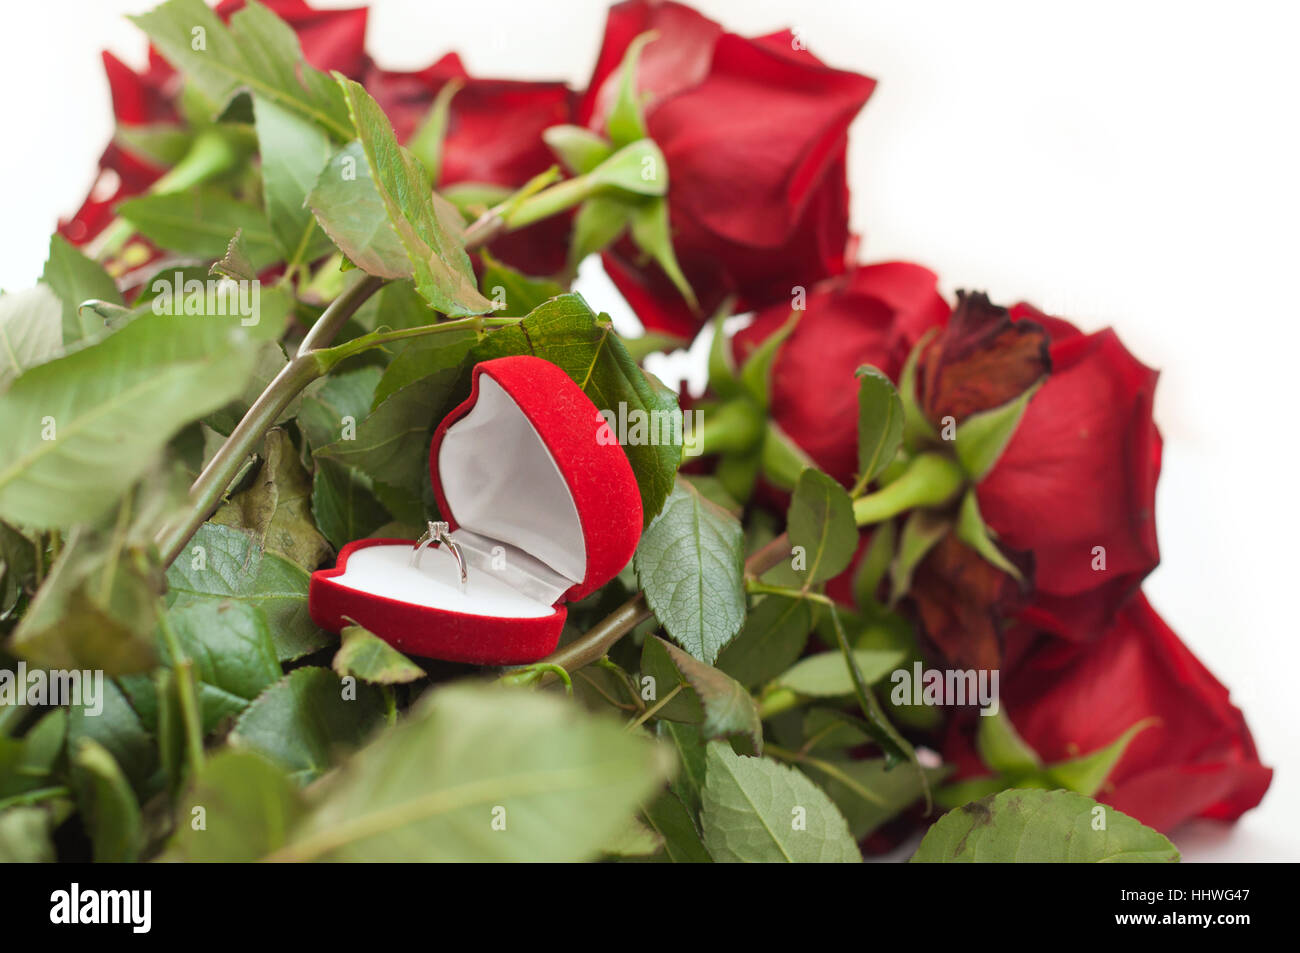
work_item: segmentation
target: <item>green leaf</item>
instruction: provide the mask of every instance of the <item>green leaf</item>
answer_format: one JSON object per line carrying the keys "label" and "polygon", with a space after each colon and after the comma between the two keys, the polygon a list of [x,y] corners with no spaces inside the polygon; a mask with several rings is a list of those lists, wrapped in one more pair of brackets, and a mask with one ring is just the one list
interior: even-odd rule
{"label": "green leaf", "polygon": [[637,82],[638,62],[643,48],[657,37],[657,32],[648,31],[637,36],[629,43],[621,65],[618,96],[607,119],[606,133],[615,148],[620,147],[646,137],[647,133]]}
{"label": "green leaf", "polygon": [[312,623],[307,606],[309,573],[290,561],[272,553],[264,553],[245,533],[211,523],[204,523],[185,550],[166,572],[172,607],[178,607],[212,598],[237,600],[260,606],[267,615],[279,661],[290,661],[330,644],[332,637],[322,632]]}
{"label": "green leaf", "polygon": [[643,809],[642,814],[646,822],[656,833],[662,842],[662,846],[668,860],[675,863],[711,863],[712,859],[706,850],[691,814],[679,798],[670,792],[664,792]]}
{"label": "green leaf", "polygon": [[[658,720],[698,725],[704,720],[704,713],[699,698],[689,687],[661,641],[648,636],[642,648],[639,679],[642,683],[642,699],[647,705],[655,707],[655,716]],[[650,692],[645,682],[647,678],[654,680],[654,692]]]}
{"label": "green leaf", "polygon": [[411,278],[414,270],[401,239],[390,221],[387,207],[372,176],[371,167],[362,143],[355,141],[346,145],[332,156],[321,171],[307,197],[307,203],[323,231],[353,264],[369,274],[391,279]]}
{"label": "green leaf", "polygon": [[87,337],[98,335],[103,329],[102,321],[89,314],[79,314],[79,305],[90,298],[121,305],[123,301],[114,281],[98,263],[86,257],[76,248],[56,233],[51,237],[49,251],[41,281],[53,290],[62,303],[62,323],[63,343],[70,344]]}
{"label": "green leaf", "polygon": [[[642,673],[654,672],[658,677],[657,695],[661,699],[675,687],[680,686],[693,697],[698,718],[684,719],[699,723],[702,737],[709,740],[739,735],[747,735],[755,754],[762,751],[762,724],[755,701],[740,683],[719,670],[701,662],[677,647],[655,636],[649,636],[643,648]],[[664,674],[671,680],[665,684]],[[657,655],[661,661],[651,661]]]}
{"label": "green leaf", "polygon": [[491,303],[479,294],[468,255],[459,241],[446,233],[435,210],[429,177],[417,160],[398,144],[391,125],[382,110],[360,85],[344,77],[335,75],[347,101],[348,109],[388,217],[411,261],[416,288],[433,307],[450,316],[466,316],[491,311]]}
{"label": "green leaf", "polygon": [[966,472],[974,482],[979,482],[992,470],[1020,423],[1031,399],[1042,383],[1041,379],[1017,397],[998,407],[968,416],[959,424],[953,445],[956,455]]}
{"label": "green leaf", "polygon": [[187,75],[218,108],[225,107],[238,92],[246,90],[313,121],[339,140],[350,138],[351,132],[345,105],[336,86],[303,59],[294,30],[255,0],[231,18],[229,30],[202,0],[169,0],[151,12],[129,18],[143,29],[166,59]]}
{"label": "green leaf", "polygon": [[0,737],[0,803],[29,792],[55,785],[51,776],[65,743],[68,715],[65,709],[55,709],[43,715],[21,740]]}
{"label": "green leaf", "polygon": [[427,115],[410,139],[408,145],[410,150],[424,167],[432,184],[436,186],[439,181],[443,146],[449,119],[451,100],[464,85],[463,80],[452,78],[445,82],[436,95]]}
{"label": "green leaf", "polygon": [[342,752],[360,746],[384,721],[384,704],[380,690],[363,682],[346,682],[327,668],[305,667],[297,669],[259,695],[240,716],[230,737],[230,744],[237,749],[256,751],[290,772],[292,778],[302,785],[314,780],[334,765]]}
{"label": "green leaf", "polygon": [[580,385],[598,409],[618,413],[621,404],[626,406],[629,421],[637,417],[648,422],[650,440],[624,445],[641,493],[644,526],[658,515],[673,488],[676,471],[682,457],[680,415],[675,394],[650,379],[634,362],[604,314],[597,317],[579,294],[565,294],[547,301],[532,312],[521,324],[493,330],[472,352],[475,362],[513,354],[532,354],[555,363]]}
{"label": "green leaf", "polygon": [[918,863],[1020,862],[1025,863],[1174,862],[1180,859],[1178,851],[1166,837],[1113,808],[1100,805],[1089,797],[1068,791],[1008,790],[967,804],[941,817],[927,832],[911,862]]}
{"label": "green leaf", "polygon": [[[999,775],[969,778],[955,781],[944,786],[935,792],[934,801],[938,806],[948,809],[954,809],[976,800],[990,796],[1008,788],[1009,784],[1007,779]],[[1027,778],[1021,783],[1026,787],[1042,787],[1037,778]]]}
{"label": "green leaf", "polygon": [[114,131],[113,141],[129,152],[146,159],[156,166],[169,168],[180,162],[189,151],[196,137],[194,131],[173,123],[159,122],[142,124],[118,124]]}
{"label": "green leaf", "polygon": [[279,857],[286,860],[484,861],[575,861],[593,857],[623,828],[639,803],[671,774],[671,759],[660,745],[625,731],[619,721],[591,715],[557,696],[468,684],[434,689],[407,718],[354,756],[316,792],[316,807]]}
{"label": "green leaf", "polygon": [[341,439],[345,426],[355,424],[366,417],[374,399],[376,388],[385,371],[377,367],[367,366],[350,371],[330,375],[317,385],[310,386],[305,393],[297,422],[313,451]]}
{"label": "green leaf", "polygon": [[80,528],[69,535],[65,547],[8,643],[12,651],[29,661],[54,668],[104,670],[109,676],[147,670],[156,660],[153,632],[156,619],[156,602],[161,590],[155,556],[117,537],[108,541]]}
{"label": "green leaf", "polygon": [[662,836],[638,817],[634,815],[627,819],[623,828],[617,830],[603,846],[599,852],[612,858],[646,858],[659,852],[664,846],[664,840]]}
{"label": "green leaf", "polygon": [[[174,794],[186,779],[192,776],[198,759],[193,756],[194,749],[201,747],[205,713],[200,706],[200,689],[193,662],[183,659],[170,667],[159,667],[153,674],[153,688],[156,717],[156,732],[160,759],[168,793]],[[212,711],[207,713],[208,719],[214,723],[221,719],[211,704]]]}
{"label": "green leaf", "polygon": [[[139,714],[117,683],[106,680],[103,685],[102,704],[90,705],[75,705],[69,708],[67,732],[67,750],[70,754],[76,752],[84,740],[90,740],[106,749],[126,776],[133,789],[143,798],[155,791],[159,765],[158,751]],[[143,680],[148,683],[148,676],[132,676],[122,682]]]}
{"label": "green leaf", "polygon": [[30,290],[0,295],[0,393],[4,392],[14,380],[27,369],[52,359],[62,350],[63,334],[61,304],[55,294],[46,285],[38,285]]}
{"label": "green leaf", "polygon": [[312,509],[317,526],[335,548],[340,548],[350,542],[370,535],[389,520],[389,513],[373,495],[371,480],[357,471],[327,459],[316,460],[316,473],[313,480]]}
{"label": "green leaf", "polygon": [[214,187],[207,186],[179,192],[146,195],[126,200],[117,207],[118,214],[132,224],[142,235],[161,248],[206,259],[222,259],[233,237],[239,231],[253,270],[259,271],[281,259],[281,253],[262,210],[253,205],[241,202]]}
{"label": "green leaf", "polygon": [[[809,697],[832,697],[854,694],[854,685],[843,656],[837,650],[806,656],[778,677],[775,684]],[[854,649],[853,654],[867,684],[874,684],[896,669],[906,659],[906,653],[890,649]]]}
{"label": "green leaf", "polygon": [[828,757],[846,759],[851,757],[851,750],[872,741],[863,719],[837,706],[838,702],[832,701],[830,707],[810,707],[804,711],[802,722],[802,734],[797,735],[801,752],[826,753]]}
{"label": "green leaf", "polygon": [[859,414],[858,419],[858,474],[857,487],[864,488],[892,461],[902,443],[903,423],[903,411],[901,399],[889,378],[875,367],[865,365],[857,369]]}
{"label": "green leaf", "polygon": [[289,436],[283,429],[275,428],[266,433],[263,443],[261,468],[250,487],[232,496],[211,518],[211,522],[244,531],[265,551],[280,555],[309,571],[314,570],[331,554],[329,542],[317,530],[311,515],[312,485]]}
{"label": "green leaf", "polygon": [[0,620],[7,618],[29,587],[34,588],[35,544],[7,524],[0,522]]}
{"label": "green leaf", "polygon": [[748,614],[740,634],[721,651],[716,666],[746,686],[757,686],[765,684],[795,663],[805,649],[813,622],[812,611],[807,601],[768,594]]}
{"label": "green leaf", "polygon": [[979,507],[976,491],[970,488],[963,497],[954,531],[958,539],[967,544],[989,563],[1023,584],[1024,578],[1020,570],[1001,550],[994,541],[992,532],[984,522]]}
{"label": "green leaf", "polygon": [[679,767],[677,774],[670,782],[670,789],[690,811],[693,817],[697,817],[701,808],[702,791],[706,775],[706,745],[697,726],[661,720],[655,725],[658,737],[671,744],[677,756]]}
{"label": "green leaf", "polygon": [[372,406],[377,407],[400,390],[418,382],[428,391],[429,399],[437,402],[429,405],[429,417],[435,422],[443,416],[442,404],[451,396],[454,386],[461,378],[471,347],[477,342],[477,335],[468,329],[413,339],[393,358],[375,389]]}
{"label": "green leaf", "polygon": [[[322,457],[315,460],[316,471],[313,479],[312,508],[317,527],[337,549],[348,542],[367,536],[388,521],[388,513],[374,497],[370,478],[350,467]],[[353,371],[328,376],[319,388],[309,389],[296,421],[312,448],[318,449],[342,438],[346,427],[353,433],[358,422],[367,416],[380,379],[389,376],[377,367],[367,366]],[[429,340],[452,336],[441,335]]]}
{"label": "green leaf", "polygon": [[704,843],[715,862],[861,862],[861,856],[846,821],[829,797],[804,775],[791,768],[766,759],[737,756],[724,742],[711,742],[708,749],[708,763],[701,819]]}
{"label": "green leaf", "polygon": [[563,124],[549,127],[543,131],[542,136],[544,142],[572,175],[577,176],[591,171],[608,158],[614,150],[610,143],[598,134],[582,126]]}
{"label": "green leaf", "polygon": [[0,431],[7,437],[0,446],[0,516],[34,527],[62,526],[97,520],[109,510],[124,491],[149,468],[164,445],[184,425],[225,404],[241,391],[252,362],[252,346],[228,337],[230,325],[211,320],[149,314],[135,320],[102,341],[26,371],[0,399]]}
{"label": "green leaf", "polygon": [[108,750],[93,740],[81,739],[72,755],[72,777],[81,813],[92,842],[94,861],[111,863],[130,862],[137,859],[143,842],[140,808],[125,776]]}
{"label": "green leaf", "polygon": [[253,106],[261,160],[263,201],[270,229],[289,268],[307,263],[329,251],[331,241],[317,226],[311,210],[305,204],[308,195],[330,157],[331,149],[328,137],[316,124],[262,96],[253,96]]}
{"label": "green leaf", "polygon": [[426,673],[422,668],[386,642],[359,625],[351,625],[341,631],[341,647],[333,658],[332,668],[341,676],[352,675],[365,681],[378,684],[395,684],[408,683],[425,677]]}
{"label": "green leaf", "polygon": [[892,765],[884,758],[861,760],[808,761],[801,766],[817,781],[843,812],[855,840],[861,840],[923,797],[926,787],[920,772],[925,771],[929,785],[937,784],[951,770],[947,768],[922,768],[914,764]]}
{"label": "green leaf", "polygon": [[226,749],[218,752],[205,763],[202,773],[180,800],[175,835],[163,859],[193,862],[253,862],[286,844],[289,831],[303,813],[301,794],[291,778],[281,769],[254,752]]}
{"label": "green leaf", "polygon": [[811,586],[836,576],[848,567],[857,549],[858,533],[850,497],[836,481],[817,469],[807,468],[800,475],[788,512],[788,531],[792,545],[802,547],[806,558],[805,585]]}
{"label": "green leaf", "polygon": [[703,497],[687,481],[679,481],[656,520],[644,532],[634,558],[635,570],[650,607],[675,641],[697,658],[711,665],[721,650],[739,630],[745,618],[745,596],[743,578],[743,530],[736,518]]}
{"label": "green leaf", "polygon": [[497,305],[494,315],[501,317],[524,317],[546,301],[564,293],[566,289],[558,282],[548,279],[529,277],[497,260],[485,250],[480,253],[484,267],[480,285],[485,295]]}
{"label": "green leaf", "polygon": [[433,409],[442,405],[454,382],[454,377],[429,376],[404,387],[378,404],[370,414],[357,425],[355,439],[336,441],[317,450],[317,460],[328,460],[359,470],[373,481],[375,493],[398,520],[418,525],[423,522],[423,493],[429,479],[427,453],[417,454],[410,452],[413,446],[427,445],[429,433],[436,421]]}
{"label": "green leaf", "polygon": [[215,730],[222,719],[240,713],[263,691],[283,676],[265,613],[257,606],[250,603],[203,601],[171,609],[166,615],[182,657],[193,661],[205,734]]}
{"label": "green leaf", "polygon": [[717,477],[707,474],[687,474],[681,477],[691,483],[700,494],[736,517],[741,518],[743,511],[743,507],[727,490],[724,484]]}

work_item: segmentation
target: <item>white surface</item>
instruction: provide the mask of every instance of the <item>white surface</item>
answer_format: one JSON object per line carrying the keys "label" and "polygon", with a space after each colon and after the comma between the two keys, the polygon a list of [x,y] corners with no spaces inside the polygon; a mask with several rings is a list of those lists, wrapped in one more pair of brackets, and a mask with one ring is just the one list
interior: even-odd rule
{"label": "white surface", "polygon": [[[1034,2],[810,2],[806,0],[702,0],[697,6],[738,33],[764,32],[789,23],[824,60],[874,75],[881,83],[853,130],[850,156],[854,228],[864,233],[863,259],[913,258],[938,270],[945,290],[986,288],[997,301],[1028,299],[1091,330],[1112,323],[1139,358],[1163,370],[1156,411],[1167,442],[1157,509],[1164,562],[1146,586],[1154,604],[1225,683],[1248,715],[1264,758],[1278,773],[1264,804],[1231,830],[1200,824],[1176,837],[1189,859],[1300,859],[1300,732],[1296,728],[1294,681],[1300,661],[1294,598],[1297,536],[1294,397],[1300,336],[1293,276],[1300,261],[1300,149],[1295,100],[1300,87],[1300,9],[1279,3],[1196,4],[1098,2],[1080,6]],[[129,62],[142,63],[143,41],[119,15],[153,6],[148,0],[8,4],[0,44],[8,138],[0,157],[5,192],[0,287],[23,288],[38,276],[56,216],[74,211],[91,181],[93,162],[111,132],[108,96],[97,54],[106,45]],[[585,81],[596,53],[605,7],[595,0],[547,4],[498,1],[381,0],[371,12],[370,49],[390,68],[419,68],[454,47],[476,73]],[[585,273],[584,290],[593,304],[627,320],[615,295]],[[657,369],[670,384],[701,367],[698,357]]]}
{"label": "white surface", "polygon": [[426,606],[464,614],[505,618],[539,618],[555,614],[555,606],[529,598],[491,574],[471,567],[464,588],[460,583],[458,562],[440,547],[431,547],[424,552],[418,568],[409,565],[412,549],[411,545],[375,545],[356,550],[349,557],[343,574],[333,578],[333,582],[348,588],[419,606]]}
{"label": "white surface", "polygon": [[542,561],[569,582],[558,587],[561,593],[586,576],[586,550],[582,526],[570,489],[551,453],[517,403],[488,372],[479,375],[478,398],[471,411],[448,428],[439,449],[439,476],[446,502],[459,527],[483,537],[514,546]]}

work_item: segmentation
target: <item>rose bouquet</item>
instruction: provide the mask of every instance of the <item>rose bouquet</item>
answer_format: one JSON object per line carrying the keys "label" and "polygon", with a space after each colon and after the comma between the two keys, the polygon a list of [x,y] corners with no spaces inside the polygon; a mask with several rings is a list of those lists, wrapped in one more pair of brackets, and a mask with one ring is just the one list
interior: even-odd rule
{"label": "rose bouquet", "polygon": [[[847,128],[872,95],[874,80],[820,61],[790,32],[742,38],[682,4],[629,0],[612,8],[588,87],[470,76],[453,53],[414,73],[381,69],[365,51],[366,10],[316,11],[302,2],[170,0],[134,20],[153,44],[144,73],[104,54],[118,126],[89,199],[52,237],[41,283],[0,297],[0,695],[0,859],[853,861],[893,850],[916,861],[1178,859],[1167,834],[1192,817],[1232,821],[1259,802],[1270,782],[1241,713],[1140,592],[1159,557],[1153,505],[1162,443],[1151,413],[1156,377],[1110,330],[1089,334],[1024,302],[1005,307],[972,290],[946,300],[932,271],[910,262],[863,263],[848,223]],[[711,334],[706,392],[677,394],[640,367],[646,355],[687,346]],[[642,337],[623,337],[572,285],[594,255],[645,326]]]}

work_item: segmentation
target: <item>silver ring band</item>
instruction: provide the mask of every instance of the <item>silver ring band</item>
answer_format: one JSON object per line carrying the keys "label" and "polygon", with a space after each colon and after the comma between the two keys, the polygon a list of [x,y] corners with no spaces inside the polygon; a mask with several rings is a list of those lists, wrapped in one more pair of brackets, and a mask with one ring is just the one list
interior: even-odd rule
{"label": "silver ring band", "polygon": [[417,540],[410,559],[410,565],[418,569],[424,552],[429,546],[441,543],[454,556],[457,561],[460,573],[460,581],[463,587],[467,582],[467,565],[459,544],[449,536],[449,523],[442,521],[428,521],[426,532]]}

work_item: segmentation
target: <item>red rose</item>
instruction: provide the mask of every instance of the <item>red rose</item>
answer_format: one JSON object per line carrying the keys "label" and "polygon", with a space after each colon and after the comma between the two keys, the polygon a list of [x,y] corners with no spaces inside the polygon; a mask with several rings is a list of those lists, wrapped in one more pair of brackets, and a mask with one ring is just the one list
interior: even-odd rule
{"label": "red rose", "polygon": [[[128,152],[115,142],[111,142],[99,159],[99,170],[96,180],[82,206],[71,218],[60,222],[58,232],[73,244],[82,244],[93,238],[113,220],[113,210],[116,204],[147,189],[165,170],[142,158]],[[178,118],[174,102],[179,90],[179,80],[175,71],[150,47],[148,69],[138,74],[105,50],[102,55],[116,121],[121,126],[176,122]]]}
{"label": "red rose", "polygon": [[[1048,764],[1104,748],[1145,718],[1156,721],[1136,735],[1098,793],[1098,799],[1164,832],[1194,817],[1231,821],[1260,802],[1271,781],[1272,769],[1262,765],[1241,711],[1230,703],[1227,689],[1200,663],[1139,593],[1128,601],[1096,643],[1083,645],[1042,638],[1002,679],[1001,702],[1020,735]],[[977,716],[954,726],[945,748],[945,759],[957,764],[962,777],[985,773],[969,741]]]}
{"label": "red rose", "polygon": [[[998,664],[1004,615],[1014,614],[1031,626],[1081,641],[1099,633],[1159,560],[1154,523],[1154,495],[1162,445],[1151,415],[1156,373],[1138,362],[1109,330],[1085,335],[1072,325],[1022,304],[1009,310],[995,306],[982,294],[962,294],[952,314],[934,289],[935,276],[915,266],[891,265],[861,269],[814,289],[798,325],[779,353],[773,373],[771,413],[779,425],[825,471],[850,486],[856,464],[857,401],[853,370],[862,363],[874,364],[895,380],[909,350],[928,328],[943,327],[919,360],[917,401],[938,431],[948,415],[957,420],[1006,403],[1047,374],[998,463],[976,488],[982,514],[1005,553],[1020,564],[1034,585],[1027,597],[969,547],[950,539],[929,554],[915,574],[911,595],[930,647],[952,663],[978,667]],[[788,306],[771,307],[736,337],[737,357],[742,358],[788,319]]]}
{"label": "red rose", "polygon": [[1021,618],[1035,626],[1076,640],[1095,637],[1159,561],[1153,497],[1160,468],[1162,442],[1151,413],[1157,374],[1132,356],[1111,329],[1086,335],[1067,322],[1047,316],[1022,303],[1011,309],[1012,320],[1030,319],[1050,335],[1051,374],[1033,399],[1004,453],[976,490],[983,516],[1005,547],[1034,553],[1034,597]]}
{"label": "red rose", "polygon": [[1003,620],[1014,615],[1030,626],[1080,641],[1096,637],[1159,561],[1154,522],[1154,494],[1162,445],[1151,414],[1156,374],[1131,356],[1110,329],[1087,336],[1068,323],[1021,304],[1010,310],[996,307],[982,294],[962,294],[948,324],[921,356],[917,400],[937,431],[948,416],[960,423],[969,415],[1005,404],[1046,375],[996,466],[976,485],[981,513],[1005,554],[1020,563],[1033,588],[1026,595],[968,546],[950,538],[929,553],[917,571],[911,593],[929,647],[958,667],[996,667],[1002,657]]}
{"label": "red rose", "polygon": [[[320,70],[337,70],[357,79],[369,61],[364,50],[367,9],[315,10],[302,0],[266,0],[265,6],[295,29],[307,61]],[[143,157],[134,155],[114,141],[100,157],[98,177],[82,207],[71,218],[60,223],[59,233],[76,245],[90,241],[113,220],[113,210],[119,202],[143,192],[166,171]],[[137,73],[106,51],[102,54],[116,121],[121,126],[179,122],[175,101],[181,90],[180,76],[151,46],[147,70]],[[225,21],[245,6],[244,0],[224,0],[214,11]]]}
{"label": "red rose", "polygon": [[[517,188],[555,162],[540,136],[544,128],[572,121],[576,96],[564,83],[470,79],[456,53],[447,54],[426,69],[413,72],[391,72],[377,68],[364,49],[368,9],[315,10],[302,0],[270,0],[266,5],[296,31],[306,61],[322,71],[337,71],[362,82],[387,113],[400,140],[406,141],[426,116],[439,89],[453,77],[465,84],[452,101],[444,147],[440,184],[475,182]],[[181,87],[177,73],[151,47],[149,69],[138,74],[106,52],[104,56],[117,122],[126,125],[180,121],[174,104]],[[78,213],[61,227],[62,234],[75,243],[86,243],[112,221],[115,204],[145,190],[165,171],[113,143],[100,160],[100,180]],[[566,217],[556,217],[498,239],[491,249],[503,260],[530,274],[552,274],[565,265],[569,223]],[[245,6],[245,0],[224,0],[215,11],[225,21]]]}
{"label": "red rose", "polygon": [[648,328],[690,337],[727,294],[737,294],[742,311],[789,297],[795,285],[807,286],[843,270],[848,234],[848,193],[844,163],[847,127],[874,89],[874,81],[858,74],[829,68],[805,51],[789,31],[752,39],[725,33],[719,25],[681,4],[630,0],[611,8],[600,57],[579,111],[579,121],[600,132],[617,94],[622,59],[631,40],[648,29],[659,33],[642,51],[637,85],[645,98],[648,132],[664,153],[669,167],[669,205],[674,248],[683,271],[700,298],[701,313],[694,313],[658,266],[644,261],[626,241],[604,254],[606,270]]}
{"label": "red rose", "polygon": [[[778,425],[826,472],[847,486],[852,484],[857,463],[856,439],[858,408],[856,368],[870,363],[895,380],[908,354],[926,331],[945,322],[951,309],[936,290],[937,276],[919,265],[895,262],[855,267],[847,273],[810,288],[797,324],[782,346],[773,365],[770,413]],[[790,318],[791,304],[788,300],[758,313],[752,323],[734,338],[735,357],[740,362]]]}

